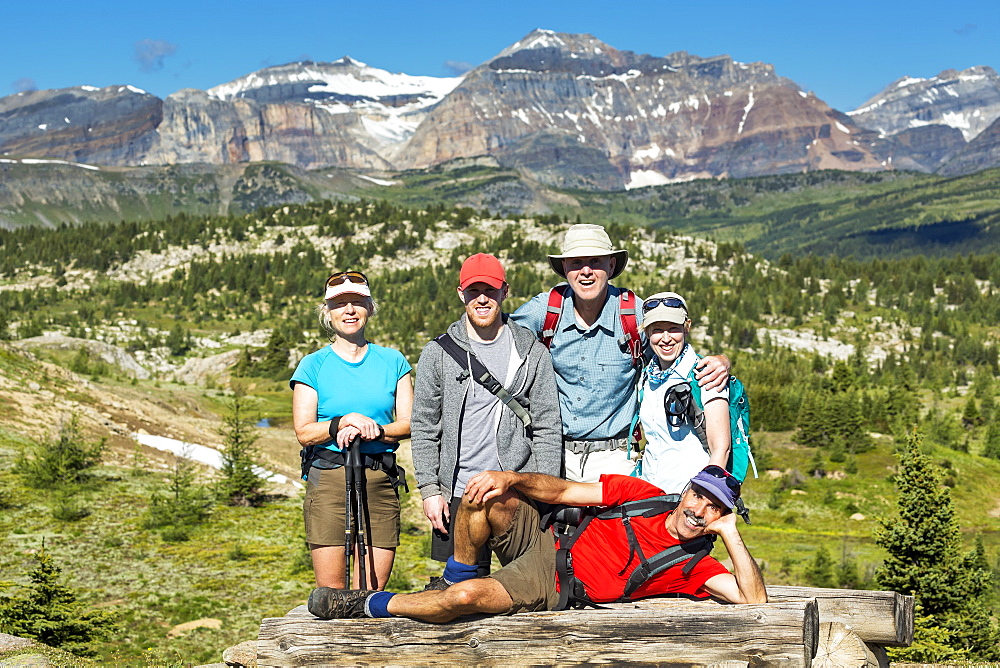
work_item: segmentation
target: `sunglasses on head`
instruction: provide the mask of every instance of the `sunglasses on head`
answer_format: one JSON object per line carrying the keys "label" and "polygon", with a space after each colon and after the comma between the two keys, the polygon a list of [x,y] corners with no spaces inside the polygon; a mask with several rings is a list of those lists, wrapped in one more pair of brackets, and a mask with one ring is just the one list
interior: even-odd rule
{"label": "sunglasses on head", "polygon": [[680,308],[686,310],[686,305],[682,299],[675,297],[670,297],[666,298],[655,298],[644,301],[642,308],[644,314],[661,305],[672,308]]}
{"label": "sunglasses on head", "polygon": [[342,284],[347,282],[368,285],[368,278],[362,273],[358,271],[344,271],[332,274],[326,281],[326,287],[331,287]]}
{"label": "sunglasses on head", "polygon": [[727,486],[738,495],[741,489],[741,484],[733,475],[721,467],[716,465],[708,465],[702,471],[718,479],[724,480]]}

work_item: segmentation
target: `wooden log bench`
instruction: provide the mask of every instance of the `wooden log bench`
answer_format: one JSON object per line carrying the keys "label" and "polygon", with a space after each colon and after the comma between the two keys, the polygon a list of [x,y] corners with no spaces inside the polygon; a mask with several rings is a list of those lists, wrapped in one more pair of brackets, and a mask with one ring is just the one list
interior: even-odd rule
{"label": "wooden log bench", "polygon": [[912,638],[912,599],[889,592],[864,592],[786,587],[769,587],[770,603],[758,605],[730,605],[674,599],[647,599],[633,603],[608,605],[603,609],[526,613],[503,617],[486,616],[468,617],[440,626],[404,619],[318,620],[301,605],[283,617],[263,619],[257,643],[258,666],[367,665],[407,666],[420,665],[577,665],[583,663],[674,666],[887,666],[883,644],[907,644]]}

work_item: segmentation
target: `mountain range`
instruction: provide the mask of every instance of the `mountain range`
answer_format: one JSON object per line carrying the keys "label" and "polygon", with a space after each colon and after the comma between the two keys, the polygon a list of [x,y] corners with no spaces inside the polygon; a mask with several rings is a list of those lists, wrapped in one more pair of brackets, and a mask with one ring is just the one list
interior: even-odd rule
{"label": "mountain range", "polygon": [[901,78],[854,111],[840,112],[764,63],[741,63],[725,55],[703,58],[680,51],[661,57],[618,50],[591,36],[536,30],[460,78],[419,77],[387,72],[346,57],[332,63],[298,62],[264,69],[207,90],[184,89],[162,99],[129,85],[22,92],[0,100],[0,161],[45,157],[111,167],[205,163],[213,166],[274,160],[310,170],[333,167],[376,173],[427,168],[461,158],[479,158],[555,187],[610,190],[720,177],[742,177],[833,169],[874,172],[893,168],[961,175],[1000,164],[1000,76],[986,65],[947,71],[929,79]]}

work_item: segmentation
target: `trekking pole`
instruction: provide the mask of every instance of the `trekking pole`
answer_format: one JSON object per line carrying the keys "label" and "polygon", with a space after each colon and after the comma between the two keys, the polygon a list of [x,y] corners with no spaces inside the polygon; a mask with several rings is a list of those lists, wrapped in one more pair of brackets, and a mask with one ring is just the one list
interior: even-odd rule
{"label": "trekking pole", "polygon": [[[366,564],[366,548],[363,531],[365,507],[363,501],[363,496],[365,485],[365,478],[363,458],[361,451],[361,440],[360,436],[353,439],[346,452],[345,471],[345,477],[347,481],[347,495],[346,502],[348,517],[352,519],[349,527],[345,527],[345,540],[348,544],[345,548],[348,554],[352,555],[357,545],[357,555],[355,562],[359,577],[359,585],[361,589],[367,589]],[[350,575],[350,561],[347,559],[348,579]]]}
{"label": "trekking pole", "polygon": [[[351,464],[355,469],[353,476],[355,491],[355,506],[353,510],[355,521],[357,552],[356,561],[358,565],[359,579],[359,587],[367,590],[369,579],[367,575],[367,556],[370,540],[366,530],[370,524],[368,514],[366,469],[363,456],[360,451],[360,442],[355,449],[357,453],[350,458]],[[375,578],[374,567],[371,579]]]}
{"label": "trekking pole", "polygon": [[345,474],[345,538],[344,542],[345,558],[345,589],[351,589],[351,563],[354,547],[354,539],[352,514],[353,504],[352,494],[354,469],[349,464],[350,452],[360,449],[360,438],[355,438],[345,452],[344,470]]}

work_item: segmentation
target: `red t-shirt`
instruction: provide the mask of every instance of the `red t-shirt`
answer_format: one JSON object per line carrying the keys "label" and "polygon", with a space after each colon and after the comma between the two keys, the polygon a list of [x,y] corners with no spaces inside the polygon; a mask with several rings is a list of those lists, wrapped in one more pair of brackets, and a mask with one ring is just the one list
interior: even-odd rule
{"label": "red t-shirt", "polygon": [[[640,562],[637,555],[633,557],[627,571],[619,575],[630,557],[627,534],[620,518],[606,520],[592,519],[571,550],[574,575],[584,583],[588,595],[594,602],[612,602],[621,598],[629,575]],[[704,598],[709,595],[702,587],[708,579],[728,571],[719,561],[710,556],[702,558],[686,577],[681,571],[687,562],[677,564],[641,585],[632,596],[636,598],[675,593]],[[664,495],[663,490],[636,477],[604,474],[600,479],[603,484],[603,506],[616,506],[628,501]],[[669,534],[665,525],[665,515],[648,518],[634,517],[631,523],[640,546],[647,559],[680,541]]]}

